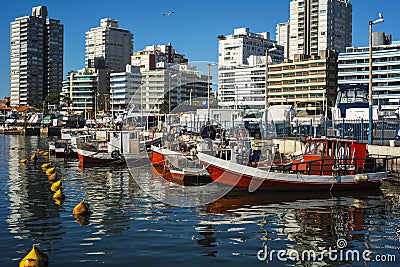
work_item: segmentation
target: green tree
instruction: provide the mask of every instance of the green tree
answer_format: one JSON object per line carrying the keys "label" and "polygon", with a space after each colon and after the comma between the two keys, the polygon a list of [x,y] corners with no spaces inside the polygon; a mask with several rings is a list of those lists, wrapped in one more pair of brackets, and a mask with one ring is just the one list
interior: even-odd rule
{"label": "green tree", "polygon": [[160,114],[169,114],[169,104],[168,100],[164,100],[160,105]]}
{"label": "green tree", "polygon": [[45,101],[50,104],[54,105],[58,105],[60,101],[60,95],[58,94],[50,94],[46,96]]}

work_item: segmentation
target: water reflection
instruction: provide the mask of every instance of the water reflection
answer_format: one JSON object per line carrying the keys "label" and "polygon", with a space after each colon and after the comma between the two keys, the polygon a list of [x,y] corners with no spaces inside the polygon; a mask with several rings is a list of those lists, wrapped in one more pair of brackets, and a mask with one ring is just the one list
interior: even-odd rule
{"label": "water reflection", "polygon": [[[236,248],[235,254],[246,257],[250,255],[254,257],[256,252],[266,246],[271,249],[282,250],[294,250],[300,252],[307,250],[321,251],[330,247],[336,248],[338,238],[344,238],[348,243],[347,249],[355,248],[360,250],[371,249],[374,255],[382,251],[382,243],[389,242],[381,239],[371,238],[376,230],[376,226],[370,218],[376,218],[378,214],[387,214],[392,208],[382,204],[381,199],[388,196],[379,191],[342,193],[333,195],[316,193],[261,193],[251,194],[244,192],[234,192],[222,198],[207,206],[203,212],[208,215],[214,215],[207,220],[203,218],[199,222],[199,226],[195,228],[199,234],[196,239],[197,245],[209,247],[218,242],[218,236],[230,233],[230,241]],[[240,244],[258,243],[258,247],[252,251],[240,248]],[[383,236],[393,240],[396,231],[389,230]],[[323,264],[336,265],[342,265],[325,259]],[[385,220],[385,224],[390,225],[391,221]],[[214,242],[204,242],[210,239]],[[398,200],[398,192],[395,196]],[[202,238],[205,234],[208,238]],[[381,244],[376,246],[377,241]],[[254,242],[255,238],[259,242]],[[400,244],[396,244],[397,249]]]}
{"label": "water reflection", "polygon": [[15,238],[22,239],[29,238],[40,243],[49,243],[49,237],[53,240],[62,240],[63,233],[61,223],[57,220],[60,216],[60,211],[59,207],[55,206],[53,201],[49,183],[45,174],[38,168],[39,162],[30,161],[25,165],[19,165],[19,159],[24,158],[28,158],[35,153],[38,148],[42,148],[43,142],[39,137],[24,138],[19,136],[4,137],[4,138],[9,142],[4,143],[3,151],[9,151],[9,156],[7,158],[8,167],[7,167],[9,179],[7,183],[8,188],[7,195],[9,199],[9,213],[6,220],[9,225],[8,229]]}
{"label": "water reflection", "polygon": [[[371,249],[375,255],[379,253],[396,254],[399,260],[400,190],[398,186],[385,185],[381,191],[337,194],[293,193],[250,193],[235,191],[209,205],[193,208],[182,208],[170,206],[157,201],[145,194],[136,184],[132,176],[146,177],[148,189],[156,191],[162,186],[172,187],[176,186],[156,175],[152,177],[151,170],[138,169],[131,174],[122,166],[114,167],[108,166],[79,168],[79,160],[51,159],[57,167],[64,186],[65,201],[59,206],[54,203],[49,181],[39,166],[46,160],[40,157],[36,165],[30,162],[25,167],[19,164],[18,159],[31,155],[37,148],[45,149],[45,138],[0,136],[0,151],[5,160],[0,162],[5,167],[0,170],[0,239],[1,266],[15,266],[17,261],[22,258],[33,243],[41,243],[41,249],[49,255],[51,266],[70,266],[74,264],[81,266],[133,266],[138,264],[142,266],[202,266],[239,266],[252,265],[265,266],[265,262],[258,261],[256,254],[265,245],[272,249],[319,250],[336,245],[337,238],[346,238],[349,248]],[[93,213],[89,218],[77,218],[72,215],[72,210],[83,198],[88,202]],[[322,264],[335,266],[344,265],[364,266],[364,262],[334,262],[325,260]],[[270,266],[296,265],[311,266],[310,262],[274,262]]]}

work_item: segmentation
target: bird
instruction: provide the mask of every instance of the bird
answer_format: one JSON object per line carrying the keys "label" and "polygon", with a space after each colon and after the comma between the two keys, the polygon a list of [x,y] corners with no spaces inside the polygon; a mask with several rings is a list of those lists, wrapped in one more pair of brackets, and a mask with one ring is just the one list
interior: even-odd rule
{"label": "bird", "polygon": [[171,11],[173,12],[167,12],[162,15],[164,16],[169,16],[175,13],[176,12]]}
{"label": "bird", "polygon": [[379,15],[379,19],[384,19],[382,14],[381,15],[380,11],[378,17]]}

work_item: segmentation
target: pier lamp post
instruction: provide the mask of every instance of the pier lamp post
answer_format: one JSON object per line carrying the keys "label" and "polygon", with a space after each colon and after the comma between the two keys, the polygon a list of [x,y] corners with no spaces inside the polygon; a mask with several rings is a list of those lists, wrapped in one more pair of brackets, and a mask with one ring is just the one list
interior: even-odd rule
{"label": "pier lamp post", "polygon": [[146,81],[141,81],[140,84],[140,103],[141,119],[141,124],[143,124],[143,85],[145,82]]}
{"label": "pier lamp post", "polygon": [[374,21],[369,21],[369,123],[368,140],[368,144],[372,144],[373,118],[373,113],[372,104],[373,98],[372,81],[373,83],[372,77],[373,73],[372,66],[373,68],[372,62],[373,58],[372,57],[372,26],[376,24],[378,24],[384,22],[384,19],[381,13],[379,13],[379,19],[378,19]]}
{"label": "pier lamp post", "polygon": [[210,120],[210,93],[211,89],[210,74],[210,68],[211,66],[215,66],[218,64],[214,63],[207,63],[208,69],[208,73],[207,94],[207,122],[211,121]]}
{"label": "pier lamp post", "polygon": [[268,95],[268,83],[269,65],[269,53],[273,51],[276,51],[277,49],[274,43],[273,42],[273,47],[268,49],[266,49],[266,56],[265,60],[266,60],[265,66],[266,64],[265,75],[265,114],[264,112],[265,119],[264,117],[265,123],[265,127],[264,132],[265,132],[264,136],[266,139],[267,133],[267,121],[268,119],[267,114],[267,110],[269,106]]}
{"label": "pier lamp post", "polygon": [[179,74],[174,74],[168,73],[169,79],[168,101],[168,107],[169,125],[171,125],[171,101],[172,85],[172,78],[176,77]]}

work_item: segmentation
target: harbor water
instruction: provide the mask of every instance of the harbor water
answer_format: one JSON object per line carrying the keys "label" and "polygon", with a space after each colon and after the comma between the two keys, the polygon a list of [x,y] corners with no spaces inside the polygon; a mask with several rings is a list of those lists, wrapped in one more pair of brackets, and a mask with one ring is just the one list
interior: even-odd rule
{"label": "harbor water", "polygon": [[[40,155],[35,163],[28,159],[38,149],[46,149],[48,139],[41,137],[10,136],[0,135],[0,266],[16,266],[34,244],[39,244],[39,248],[49,256],[49,266],[267,266],[313,266],[317,265],[334,266],[400,266],[400,187],[385,183],[380,190],[371,192],[349,192],[338,194],[303,192],[271,193],[234,191],[212,203],[198,207],[184,208],[164,204],[145,194],[137,184],[127,168],[123,166],[80,167],[78,159],[50,159],[56,165],[63,180],[63,191],[66,197],[62,204],[56,204],[52,197],[51,185],[40,166],[49,160]],[[83,198],[88,202],[93,213],[88,220],[77,220],[72,214],[72,210]],[[359,252],[359,259],[346,257],[345,252],[350,250]],[[318,259],[302,256],[304,251],[315,251]],[[335,249],[334,255],[320,256],[323,250]],[[293,257],[284,256],[278,257],[278,251],[285,251]],[[19,164],[21,158],[28,158],[27,164]]]}

